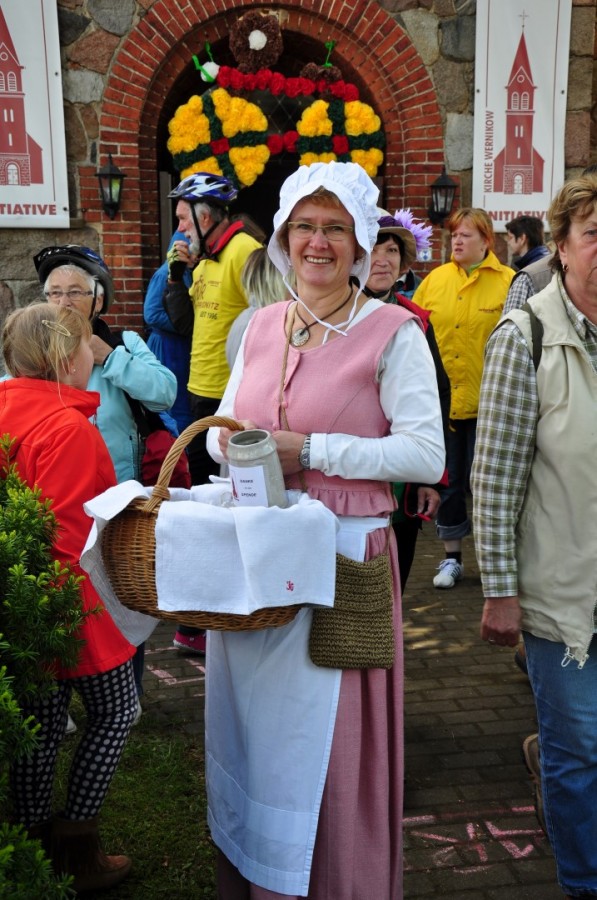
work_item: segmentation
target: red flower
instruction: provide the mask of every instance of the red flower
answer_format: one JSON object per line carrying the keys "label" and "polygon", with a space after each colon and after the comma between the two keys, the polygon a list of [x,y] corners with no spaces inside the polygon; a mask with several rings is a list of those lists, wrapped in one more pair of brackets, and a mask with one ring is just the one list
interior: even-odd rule
{"label": "red flower", "polygon": [[268,136],[267,143],[268,148],[273,156],[281,153],[284,148],[284,141],[281,135],[277,134],[273,134]]}
{"label": "red flower", "polygon": [[345,84],[342,80],[331,84],[327,84],[323,83],[321,87],[318,85],[319,90],[322,92],[329,91],[332,95],[338,99],[345,100]]}
{"label": "red flower", "polygon": [[231,67],[225,66],[221,66],[216,77],[216,80],[219,86],[226,88],[230,85],[232,71]]}
{"label": "red flower", "polygon": [[244,82],[243,89],[247,91],[253,91],[257,86],[257,82],[255,74],[251,73],[247,73],[244,78]]}
{"label": "red flower", "polygon": [[245,82],[245,78],[244,74],[240,72],[236,69],[231,69],[230,86],[236,90],[242,90]]}
{"label": "red flower", "polygon": [[287,151],[291,153],[296,152],[296,143],[299,139],[299,135],[297,131],[287,131],[283,136],[283,141]]}
{"label": "red flower", "polygon": [[269,69],[260,69],[255,75],[257,89],[262,90],[267,89],[272,79],[272,71]]}
{"label": "red flower", "polygon": [[228,152],[229,148],[229,142],[227,138],[223,138],[210,142],[210,146],[212,151],[215,156],[223,154]]}
{"label": "red flower", "polygon": [[305,80],[295,77],[286,78],[285,93],[288,97],[292,98],[296,97],[302,93],[302,84],[300,83]]}
{"label": "red flower", "polygon": [[333,151],[336,155],[340,155],[345,154],[349,152],[349,143],[347,137],[344,135],[335,135],[332,140]]}
{"label": "red flower", "polygon": [[308,96],[314,93],[316,88],[316,82],[309,78],[301,78],[302,86],[302,93]]}
{"label": "red flower", "polygon": [[286,81],[285,76],[278,72],[274,72],[271,81],[270,86],[270,90],[273,95],[278,95],[285,90],[285,83]]}

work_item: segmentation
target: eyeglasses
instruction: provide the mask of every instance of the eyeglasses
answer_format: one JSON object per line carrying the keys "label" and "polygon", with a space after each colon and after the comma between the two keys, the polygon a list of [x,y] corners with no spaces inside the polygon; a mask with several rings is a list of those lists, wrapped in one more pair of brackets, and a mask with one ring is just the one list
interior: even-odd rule
{"label": "eyeglasses", "polygon": [[67,297],[70,302],[78,302],[85,296],[89,296],[93,295],[93,291],[89,290],[85,291],[78,289],[73,289],[66,291],[56,289],[44,292],[44,296],[48,301],[57,302],[61,300],[63,296]]}
{"label": "eyeglasses", "polygon": [[299,221],[290,221],[287,223],[289,232],[299,237],[311,239],[320,230],[325,238],[331,241],[339,241],[344,239],[354,232],[354,226],[339,223],[335,223],[324,225],[316,225],[311,223]]}

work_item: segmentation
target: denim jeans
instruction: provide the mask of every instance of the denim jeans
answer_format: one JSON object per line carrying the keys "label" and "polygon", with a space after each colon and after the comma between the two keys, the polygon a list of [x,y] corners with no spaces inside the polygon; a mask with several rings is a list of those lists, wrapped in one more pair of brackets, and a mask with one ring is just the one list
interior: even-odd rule
{"label": "denim jeans", "polygon": [[597,896],[597,637],[593,638],[586,663],[581,670],[574,659],[564,666],[565,645],[537,637],[525,632],[524,638],[529,676],[535,699],[539,729],[539,744],[543,797],[548,835],[556,861],[559,885],[570,896]]}
{"label": "denim jeans", "polygon": [[459,540],[471,533],[471,523],[467,514],[466,497],[475,446],[477,419],[451,420],[446,443],[446,454],[449,486],[442,490],[442,496],[437,518],[436,527],[438,537],[443,540]]}

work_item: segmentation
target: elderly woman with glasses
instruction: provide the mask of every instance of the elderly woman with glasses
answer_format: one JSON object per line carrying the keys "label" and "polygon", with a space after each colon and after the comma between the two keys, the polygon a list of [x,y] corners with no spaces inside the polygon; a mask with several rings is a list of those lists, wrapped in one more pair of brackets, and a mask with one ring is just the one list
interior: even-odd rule
{"label": "elderly woman with glasses", "polygon": [[[154,412],[170,409],[175,400],[177,388],[176,376],[159,361],[136,332],[111,330],[101,316],[107,312],[114,298],[114,288],[111,274],[103,259],[88,247],[77,245],[45,247],[33,258],[47,303],[78,310],[90,322],[92,330],[91,343],[94,364],[87,388],[100,394],[101,402],[96,415],[97,424],[107,446],[115,468],[117,481],[141,480],[140,468],[143,444],[128,398],[138,401]],[[143,647],[141,643],[134,660],[135,678],[138,696],[142,697]],[[138,716],[142,712],[139,703]]]}
{"label": "elderly woman with glasses", "polygon": [[174,374],[160,362],[135,332],[111,330],[102,317],[114,301],[114,289],[111,274],[103,259],[90,248],[74,245],[45,248],[33,259],[47,302],[77,309],[91,322],[93,333],[91,342],[94,358],[94,365],[88,389],[99,391],[101,399],[97,422],[111,455],[119,482],[131,479],[140,480],[140,440],[126,395],[136,399],[155,412],[170,409],[176,397],[177,384]]}
{"label": "elderly woman with glasses", "polygon": [[[399,575],[392,527],[393,481],[437,482],[444,468],[444,446],[435,371],[420,323],[413,314],[364,294],[378,228],[378,189],[358,164],[330,162],[300,167],[283,184],[268,253],[285,278],[291,299],[257,311],[248,326],[219,413],[273,432],[287,487],[306,491],[356,528],[367,560],[388,552],[393,588],[394,663],[388,668],[323,668],[312,663],[308,649],[313,610],[304,607],[287,626],[255,633],[210,633],[208,639],[206,739],[209,824],[219,850],[218,889],[221,900],[307,896],[319,900],[399,900],[402,896],[403,670]],[[216,459],[225,460],[230,431],[211,428],[207,445]]]}

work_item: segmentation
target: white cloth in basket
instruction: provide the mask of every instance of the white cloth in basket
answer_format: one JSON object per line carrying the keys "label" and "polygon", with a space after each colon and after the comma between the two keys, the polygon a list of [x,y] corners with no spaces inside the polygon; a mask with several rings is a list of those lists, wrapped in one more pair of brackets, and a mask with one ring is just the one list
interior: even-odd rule
{"label": "white cloth in basket", "polygon": [[209,504],[219,501],[223,493],[230,493],[229,482],[195,487],[193,500],[161,503],[156,526],[156,584],[159,608],[167,611],[196,610],[225,613],[249,614],[260,608],[305,604],[331,607],[334,601],[337,518],[322,503],[298,492],[288,492],[290,506],[284,509],[276,507],[224,507]]}
{"label": "white cloth in basket", "polygon": [[[336,538],[338,520],[322,503],[296,491],[288,491],[288,508],[224,507],[220,505],[224,496],[231,492],[228,480],[195,487],[189,490],[170,489],[171,500],[160,504],[156,525],[156,587],[159,609],[166,611],[198,611],[245,614],[264,607],[303,604],[332,606],[334,600]],[[125,609],[114,594],[103,566],[100,535],[105,525],[137,497],[149,498],[152,489],[128,480],[112,488],[85,504],[85,510],[95,521],[82,555],[81,563],[122,631],[134,644],[144,640],[155,626],[156,619]]]}

